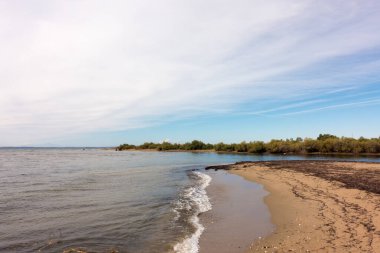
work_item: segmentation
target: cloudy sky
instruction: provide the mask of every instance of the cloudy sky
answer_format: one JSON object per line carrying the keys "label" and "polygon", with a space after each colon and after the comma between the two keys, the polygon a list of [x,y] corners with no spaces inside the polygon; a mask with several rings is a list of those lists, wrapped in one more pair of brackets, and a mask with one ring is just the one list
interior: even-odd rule
{"label": "cloudy sky", "polygon": [[345,0],[314,1],[310,0],[198,0],[187,1],[177,0],[148,1],[144,0],[97,1],[93,0],[44,1],[0,0],[0,146],[37,145],[72,146],[110,146],[122,143],[137,143],[165,140],[183,142],[196,138],[211,142],[225,141],[262,140],[277,138],[314,136],[326,132],[338,135],[380,137],[380,2],[376,0],[351,1]]}

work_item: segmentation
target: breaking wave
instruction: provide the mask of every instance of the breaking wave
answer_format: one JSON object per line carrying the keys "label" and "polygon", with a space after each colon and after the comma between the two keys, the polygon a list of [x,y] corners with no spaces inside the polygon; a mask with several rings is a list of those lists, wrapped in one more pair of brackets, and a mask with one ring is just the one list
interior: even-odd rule
{"label": "breaking wave", "polygon": [[174,247],[174,251],[177,253],[197,253],[199,250],[199,239],[201,235],[205,228],[199,221],[199,214],[211,210],[212,206],[210,202],[205,189],[209,185],[211,181],[211,177],[209,175],[196,171],[189,172],[189,176],[192,181],[192,185],[186,188],[181,192],[180,197],[175,204],[174,211],[176,214],[176,219],[183,219],[183,222],[189,223],[191,227],[190,235],[184,238],[181,242],[177,243]]}

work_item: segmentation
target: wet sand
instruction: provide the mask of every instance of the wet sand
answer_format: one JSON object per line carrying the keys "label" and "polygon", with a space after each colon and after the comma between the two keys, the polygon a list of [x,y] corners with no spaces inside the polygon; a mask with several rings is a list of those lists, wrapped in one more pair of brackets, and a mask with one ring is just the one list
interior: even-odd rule
{"label": "wet sand", "polygon": [[270,220],[270,215],[269,210],[262,200],[269,193],[264,190],[262,185],[248,181],[241,177],[224,171],[209,171],[208,174],[213,178],[210,184],[206,189],[213,207],[210,211],[204,213],[200,216],[201,222],[206,228],[200,239],[200,253],[237,253],[244,252],[245,249],[250,246],[250,242],[256,238],[268,235],[275,229]]}
{"label": "wet sand", "polygon": [[263,185],[270,194],[265,197],[264,201],[270,210],[272,223],[277,227],[274,232],[263,238],[250,239],[250,246],[246,246],[239,252],[355,252],[380,252],[380,164],[372,163],[346,162],[316,161],[277,161],[275,162],[250,162],[212,168],[217,169],[226,169],[233,174],[241,176],[246,179]]}

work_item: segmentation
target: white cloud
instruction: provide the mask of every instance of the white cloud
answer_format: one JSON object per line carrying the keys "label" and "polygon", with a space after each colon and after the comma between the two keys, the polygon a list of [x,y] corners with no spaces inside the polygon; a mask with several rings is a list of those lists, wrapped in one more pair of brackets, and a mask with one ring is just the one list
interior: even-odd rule
{"label": "white cloud", "polygon": [[376,105],[380,104],[380,99],[368,99],[364,101],[349,103],[338,104],[334,105],[321,107],[304,110],[294,112],[286,113],[281,114],[281,116],[287,116],[292,115],[303,114],[312,112],[328,110],[345,107],[356,107],[370,105]]}
{"label": "white cloud", "polygon": [[[151,120],[170,115],[177,117],[186,116],[217,110],[227,110],[239,102],[270,97],[282,98],[320,89],[343,89],[346,83],[332,78],[345,73],[329,73],[317,80],[309,80],[300,73],[303,68],[338,57],[353,55],[380,47],[380,36],[378,32],[380,4],[376,1],[278,1],[228,0],[186,1],[92,1],[0,1],[0,145],[35,143],[59,136],[95,131],[127,129],[151,124]],[[378,62],[369,62],[367,67],[357,67],[357,73],[364,75],[372,74],[377,70]]]}

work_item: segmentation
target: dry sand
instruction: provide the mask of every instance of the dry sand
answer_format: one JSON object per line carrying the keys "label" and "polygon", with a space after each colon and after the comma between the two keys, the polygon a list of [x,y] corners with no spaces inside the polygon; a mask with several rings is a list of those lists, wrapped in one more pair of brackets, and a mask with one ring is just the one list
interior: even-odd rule
{"label": "dry sand", "polygon": [[249,180],[262,184],[270,194],[264,199],[270,210],[272,222],[276,225],[275,233],[263,238],[257,238],[244,252],[371,252],[375,253],[380,251],[380,164],[370,163],[318,161],[276,161],[274,162],[256,162],[242,163],[226,166],[217,166],[216,169],[228,169],[231,173],[239,175]]}

